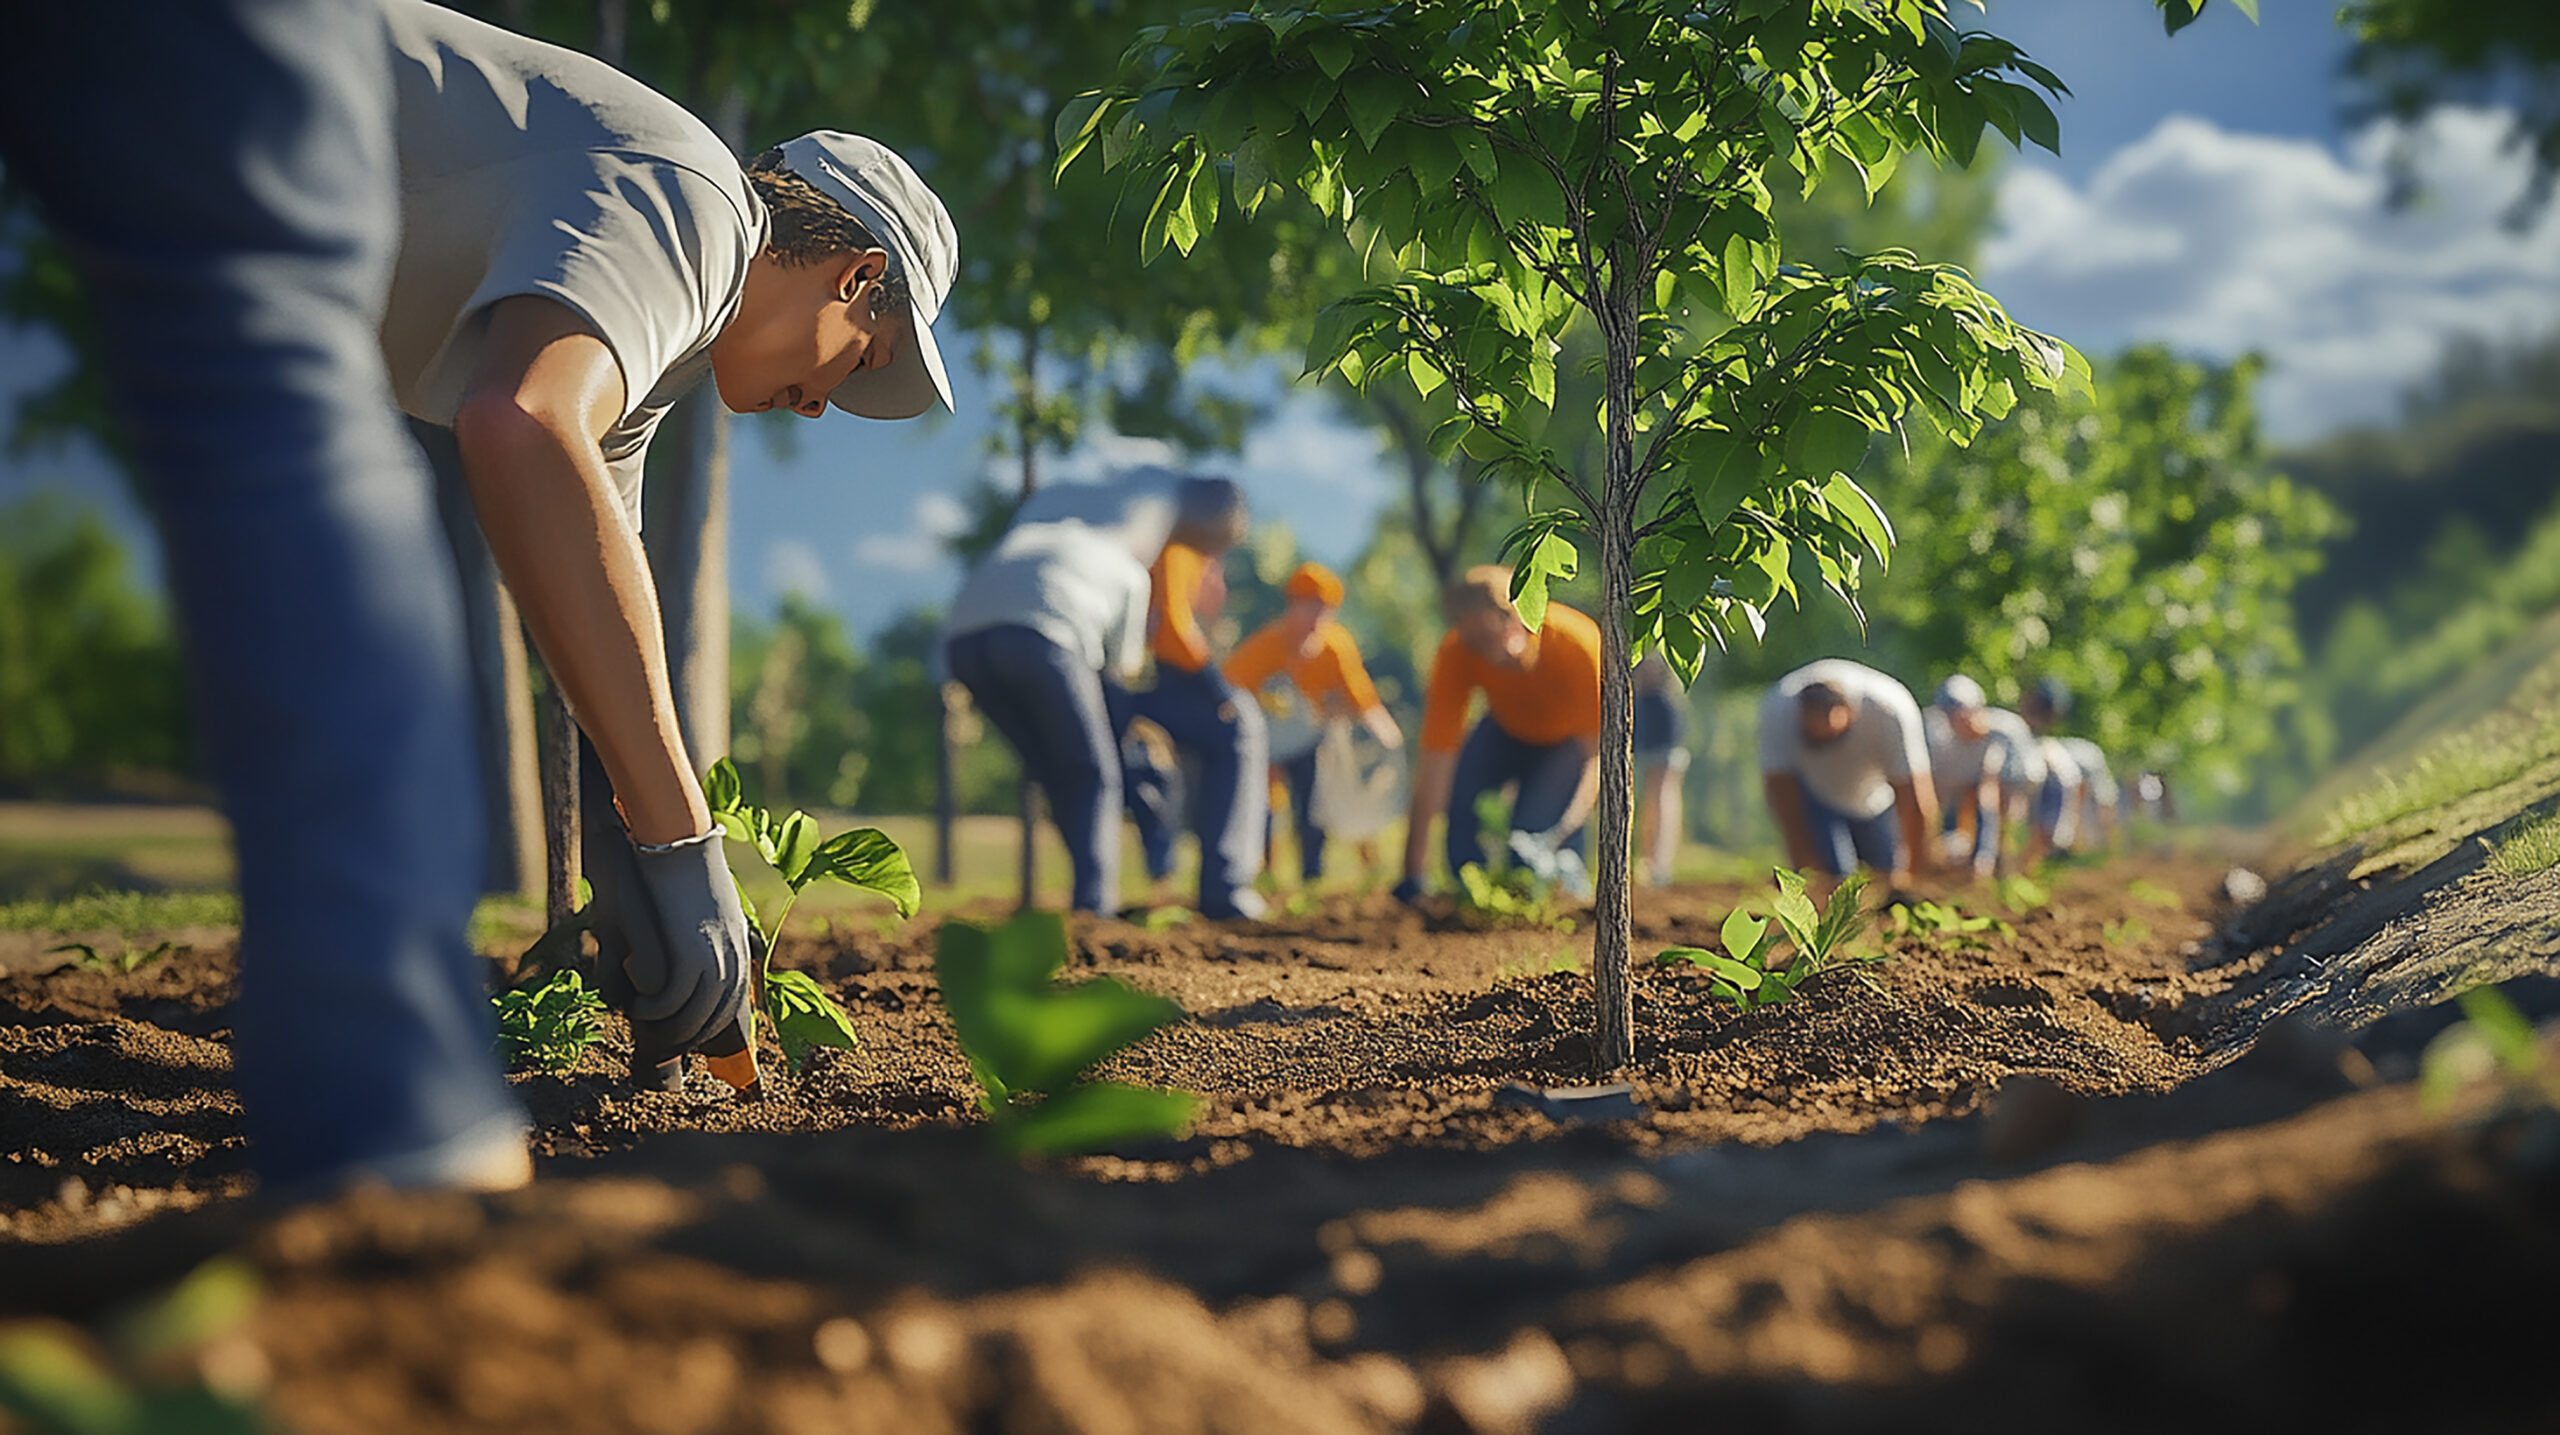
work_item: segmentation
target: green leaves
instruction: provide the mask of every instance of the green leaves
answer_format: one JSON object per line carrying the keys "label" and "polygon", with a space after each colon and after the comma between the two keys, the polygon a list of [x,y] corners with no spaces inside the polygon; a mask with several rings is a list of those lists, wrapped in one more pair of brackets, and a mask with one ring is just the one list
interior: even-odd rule
{"label": "green leaves", "polygon": [[1090,1150],[1175,1133],[1188,1121],[1196,1101],[1186,1094],[1091,1080],[1088,1072],[1113,1054],[1183,1016],[1179,1006],[1106,977],[1064,986],[1053,981],[1068,952],[1063,921],[1053,913],[1028,912],[994,929],[957,921],[946,924],[937,935],[936,974],[956,1036],[983,1088],[982,1102],[1001,1140],[1019,1152]]}
{"label": "green leaves", "polygon": [[493,999],[498,1028],[496,1045],[501,1058],[512,1069],[530,1068],[547,1072],[569,1071],[599,1035],[604,1004],[600,995],[589,989],[576,971],[563,969],[536,987],[499,992]]}
{"label": "green leaves", "polygon": [[781,817],[746,801],[735,765],[724,756],[704,775],[703,788],[714,819],[724,836],[752,844],[788,886],[790,896],[764,925],[742,888],[739,895],[750,923],[760,925],[765,952],[758,978],[760,1005],[793,1072],[803,1071],[811,1052],[820,1047],[851,1049],[858,1043],[849,1017],[817,981],[804,972],[774,969],[773,959],[782,926],[803,891],[829,881],[888,897],[901,919],[913,916],[921,904],[921,887],[903,850],[878,829],[860,827],[821,840],[816,820],[798,810]]}
{"label": "green leaves", "polygon": [[[1674,947],[1661,952],[1655,960],[1662,965],[1689,964],[1708,975],[1712,995],[1746,1010],[1789,1002],[1806,982],[1829,971],[1852,970],[1873,985],[1866,969],[1887,959],[1883,953],[1853,954],[1846,949],[1865,932],[1869,919],[1859,901],[1867,878],[1858,872],[1844,879],[1819,909],[1809,897],[1804,876],[1781,868],[1773,873],[1779,891],[1766,916],[1741,907],[1730,912],[1719,932],[1724,954],[1693,947]],[[1772,960],[1781,941],[1793,947],[1792,957],[1782,964]]]}
{"label": "green leaves", "polygon": [[[1525,528],[1511,588],[1514,605],[1523,623],[1533,632],[1541,630],[1549,604],[1549,584],[1554,581],[1572,579],[1579,569],[1579,550],[1557,529],[1572,520],[1572,514],[1547,515],[1543,528],[1536,518]],[[1511,551],[1512,545],[1506,542],[1505,551]]]}
{"label": "green leaves", "polygon": [[816,980],[804,971],[769,971],[764,980],[765,1003],[787,1061],[795,1071],[803,1068],[812,1049],[819,1047],[854,1049],[859,1042],[849,1017]]}

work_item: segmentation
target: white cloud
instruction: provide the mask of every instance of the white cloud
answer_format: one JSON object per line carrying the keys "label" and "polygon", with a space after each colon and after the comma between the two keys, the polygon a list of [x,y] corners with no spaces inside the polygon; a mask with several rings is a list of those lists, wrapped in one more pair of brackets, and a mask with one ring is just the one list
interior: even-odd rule
{"label": "white cloud", "polygon": [[898,531],[874,531],[857,538],[851,546],[854,559],[869,570],[916,575],[932,571],[950,562],[944,543],[970,526],[967,512],[961,501],[942,491],[928,491],[917,495],[911,504],[908,528]]}
{"label": "white cloud", "polygon": [[[2273,361],[2261,395],[2269,433],[2286,440],[2392,415],[2399,392],[2428,374],[2451,337],[2525,338],[2560,324],[2560,207],[2522,233],[2500,222],[2525,181],[2526,158],[2506,144],[2507,115],[2493,110],[2448,110],[2414,131],[2378,124],[2356,134],[2341,154],[2312,141],[2231,132],[2195,116],[2175,115],[2109,158],[2079,187],[2043,170],[2019,167],[2002,183],[1999,230],[1982,255],[1982,280],[2020,319],[2098,353],[2143,339],[2225,359],[2254,348]],[[2415,144],[2426,194],[2417,205],[2395,210],[2388,201],[2390,154],[2398,143]]]}
{"label": "white cloud", "polygon": [[771,543],[766,552],[765,573],[768,590],[777,597],[797,595],[822,603],[830,596],[830,584],[826,569],[816,550],[805,541],[785,539]]}

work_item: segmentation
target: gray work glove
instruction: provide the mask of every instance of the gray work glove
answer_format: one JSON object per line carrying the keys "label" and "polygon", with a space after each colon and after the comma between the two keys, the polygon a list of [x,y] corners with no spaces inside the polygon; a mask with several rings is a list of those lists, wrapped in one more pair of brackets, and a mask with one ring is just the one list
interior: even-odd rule
{"label": "gray work glove", "polygon": [[634,1032],[634,1075],[689,1052],[743,1019],[748,1010],[754,969],[748,925],[717,832],[667,850],[642,850],[630,840],[613,805],[609,784],[590,749],[581,774],[582,852],[592,893],[588,922],[598,944],[598,986],[608,1002],[628,1015]]}

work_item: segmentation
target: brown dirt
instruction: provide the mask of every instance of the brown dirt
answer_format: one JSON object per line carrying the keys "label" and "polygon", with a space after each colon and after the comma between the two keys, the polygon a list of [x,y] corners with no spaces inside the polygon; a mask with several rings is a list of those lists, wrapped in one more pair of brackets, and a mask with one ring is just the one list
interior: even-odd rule
{"label": "brown dirt", "polygon": [[[1781,1429],[2373,1426],[2422,1416],[2429,1428],[2536,1429],[2528,1359],[2548,1322],[2503,1320],[2508,1296],[2545,1296],[2560,1264],[2560,1141],[2546,1116],[2433,1117],[2387,1081],[2432,1027],[2345,1057],[2331,998],[2217,905],[2222,869],[2163,858],[2066,872],[2052,904],[1978,944],[1900,942],[1881,993],[1827,979],[1792,1006],[1740,1014],[1683,967],[1638,974],[1637,1120],[1562,1126],[1503,1091],[1588,1081],[1588,1021],[1587,940],[1547,930],[1469,931],[1368,897],[1256,928],[1079,925],[1072,975],[1106,972],[1177,999],[1192,1016],[1121,1057],[1111,1074],[1203,1094],[1192,1135],[1108,1156],[1023,1165],[991,1151],[932,987],[929,931],[793,938],[783,961],[819,974],[851,1011],[864,1045],[749,1105],[702,1079],[677,1096],[628,1091],[618,1030],[569,1075],[517,1078],[536,1119],[542,1181],[509,1198],[364,1195],[281,1215],[232,1198],[247,1181],[226,1072],[227,955],[190,950],[132,976],[73,970],[0,976],[0,1308],[86,1319],[218,1248],[247,1251],[269,1292],[252,1332],[274,1410],[306,1430],[1559,1431],[1702,1428],[1703,1415]],[[1711,939],[1738,889],[1641,894],[1639,950]],[[2516,943],[2515,904],[2454,884],[2434,921]],[[2458,1357],[2475,1371],[2452,1385],[2389,1378]]]}

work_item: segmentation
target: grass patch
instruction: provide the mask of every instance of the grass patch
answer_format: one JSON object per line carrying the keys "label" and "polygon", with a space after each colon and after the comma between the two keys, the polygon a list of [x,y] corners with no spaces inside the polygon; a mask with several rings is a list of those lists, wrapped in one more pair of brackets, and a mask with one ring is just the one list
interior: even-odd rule
{"label": "grass patch", "polygon": [[2492,851],[2489,864],[2496,872],[2515,877],[2531,876],[2560,864],[2560,813],[2533,819],[2501,839]]}
{"label": "grass patch", "polygon": [[124,935],[169,928],[199,926],[237,926],[239,919],[238,897],[229,892],[143,892],[100,889],[63,899],[32,899],[0,904],[0,931],[45,932],[112,931]]}
{"label": "grass patch", "polygon": [[2425,750],[2397,772],[2381,773],[2371,785],[2342,799],[2333,810],[2320,838],[2323,846],[2363,835],[2407,818],[2506,786],[2560,753],[2560,734],[2541,722],[2489,720],[2446,738]]}

